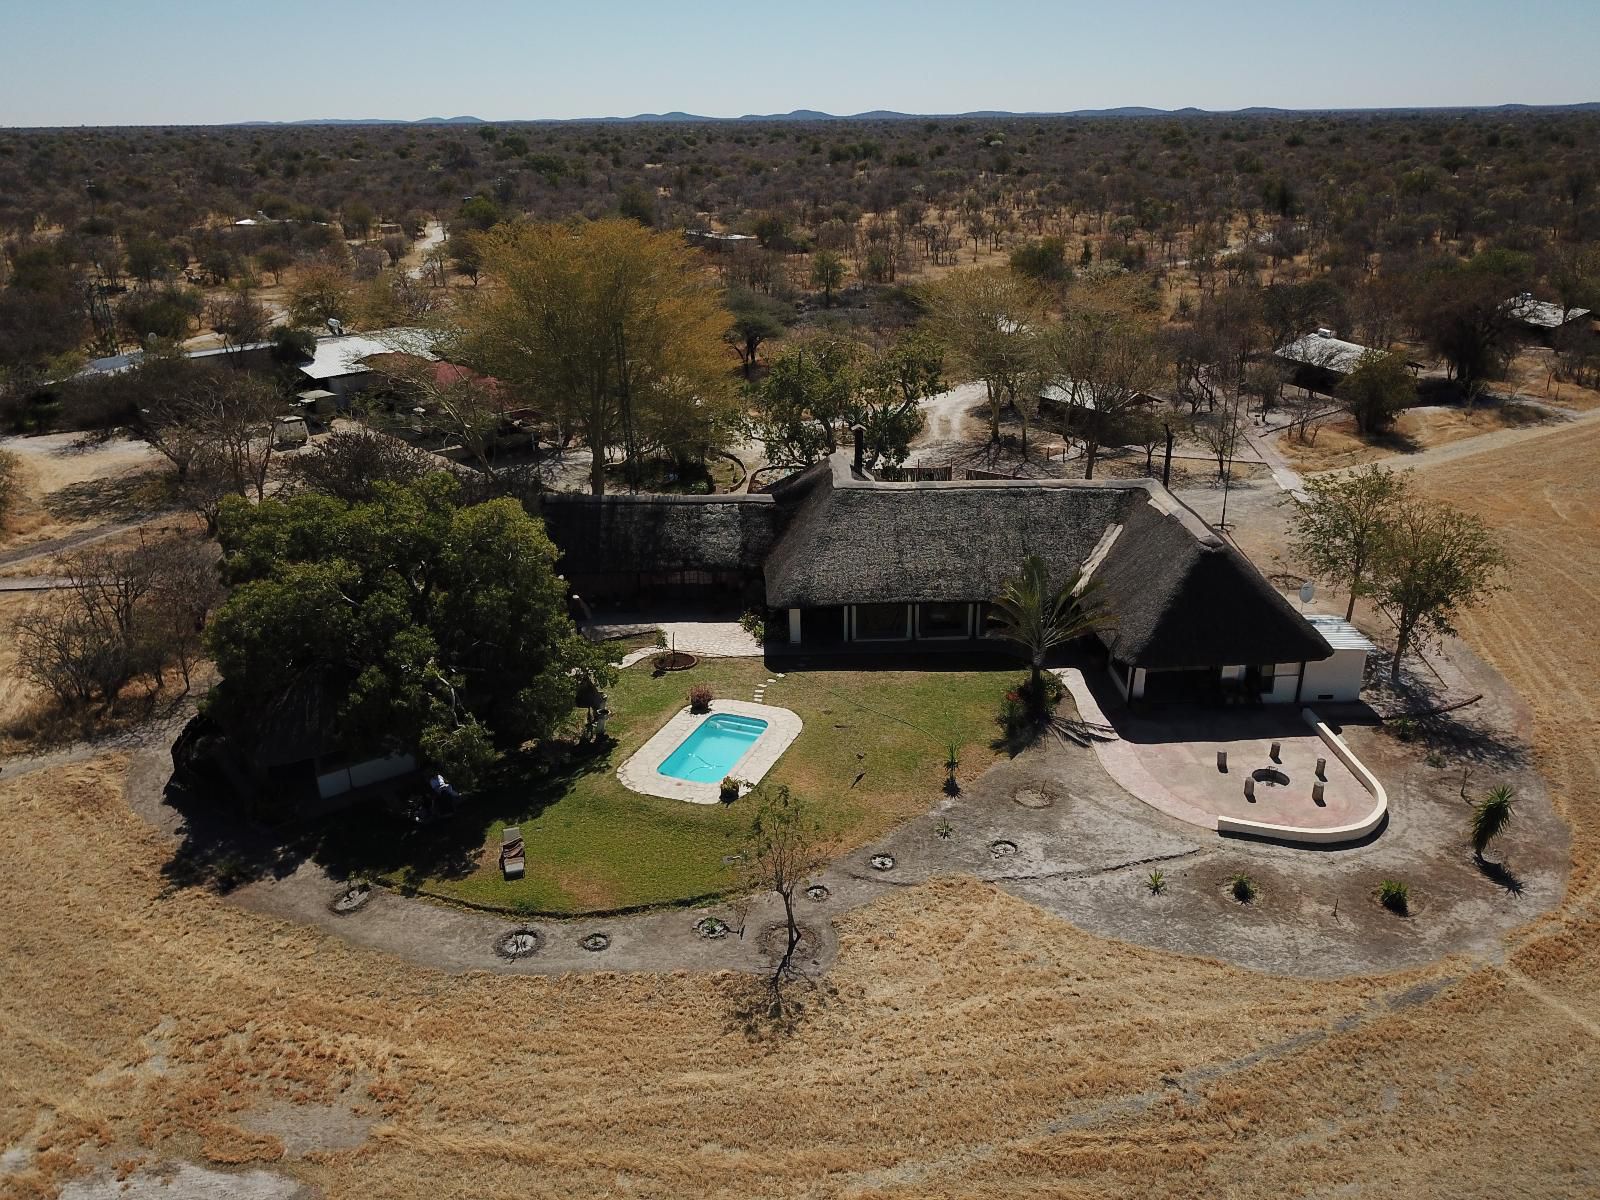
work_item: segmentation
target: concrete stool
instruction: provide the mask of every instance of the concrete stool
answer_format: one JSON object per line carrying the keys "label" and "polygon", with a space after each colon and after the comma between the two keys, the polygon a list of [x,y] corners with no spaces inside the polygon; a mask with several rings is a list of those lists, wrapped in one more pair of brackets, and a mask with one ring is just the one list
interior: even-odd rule
{"label": "concrete stool", "polygon": [[1317,778],[1321,780],[1326,780],[1327,776],[1326,771],[1326,757],[1319,757],[1316,761],[1316,766],[1315,773]]}
{"label": "concrete stool", "polygon": [[1217,753],[1217,768],[1219,772],[1226,773],[1228,769],[1228,752],[1220,749]]}
{"label": "concrete stool", "polygon": [[1320,806],[1324,805],[1325,783],[1321,781],[1313,783],[1312,794],[1312,798],[1314,802]]}
{"label": "concrete stool", "polygon": [[1247,801],[1255,802],[1255,780],[1253,776],[1246,776],[1244,782],[1244,791]]}
{"label": "concrete stool", "polygon": [[1281,744],[1278,740],[1271,743],[1270,754],[1271,760],[1276,763],[1281,763]]}

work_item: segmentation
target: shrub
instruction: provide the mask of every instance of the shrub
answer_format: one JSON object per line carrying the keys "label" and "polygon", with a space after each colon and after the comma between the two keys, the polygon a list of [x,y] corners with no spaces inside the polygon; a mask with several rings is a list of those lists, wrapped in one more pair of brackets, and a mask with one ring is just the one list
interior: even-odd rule
{"label": "shrub", "polygon": [[1411,742],[1417,736],[1418,730],[1417,722],[1411,717],[1402,717],[1390,722],[1390,728],[1394,735],[1402,742]]}
{"label": "shrub", "polygon": [[1164,892],[1166,888],[1166,880],[1163,872],[1158,869],[1151,871],[1146,881],[1146,885],[1151,894],[1158,895]]}
{"label": "shrub", "polygon": [[1249,903],[1255,899],[1258,893],[1257,886],[1252,878],[1246,874],[1240,873],[1231,877],[1229,881],[1230,890],[1234,898],[1241,903]]}
{"label": "shrub", "polygon": [[695,713],[705,713],[709,711],[714,695],[711,689],[704,685],[698,685],[690,689],[688,698],[690,703],[691,711]]}
{"label": "shrub", "polygon": [[947,840],[951,838],[953,834],[953,825],[947,820],[941,820],[935,827],[934,833],[941,839]]}
{"label": "shrub", "polygon": [[742,614],[739,622],[742,628],[756,641],[764,643],[773,639],[773,627],[765,612],[759,609],[749,609]]}
{"label": "shrub", "polygon": [[1021,736],[1030,721],[1028,709],[1018,690],[1008,691],[1001,703],[999,714],[997,720],[1008,740],[1013,740]]}
{"label": "shrub", "polygon": [[722,803],[731,803],[739,797],[741,786],[741,781],[731,775],[723,778],[719,787],[719,798]]}
{"label": "shrub", "polygon": [[1378,891],[1378,899],[1383,906],[1398,915],[1407,915],[1409,906],[1409,896],[1408,885],[1402,881],[1386,878],[1380,884]]}

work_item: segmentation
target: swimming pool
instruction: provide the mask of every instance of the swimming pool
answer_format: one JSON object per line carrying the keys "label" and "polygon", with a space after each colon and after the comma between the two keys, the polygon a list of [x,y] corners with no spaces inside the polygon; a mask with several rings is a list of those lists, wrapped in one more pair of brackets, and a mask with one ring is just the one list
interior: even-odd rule
{"label": "swimming pool", "polygon": [[745,755],[768,727],[768,721],[757,718],[730,714],[714,714],[703,719],[658,767],[659,774],[698,783],[719,783]]}

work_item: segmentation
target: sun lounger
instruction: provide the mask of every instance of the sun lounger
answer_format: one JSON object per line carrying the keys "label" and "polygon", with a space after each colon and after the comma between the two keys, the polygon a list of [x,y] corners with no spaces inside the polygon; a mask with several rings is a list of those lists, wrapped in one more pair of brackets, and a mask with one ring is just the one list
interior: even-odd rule
{"label": "sun lounger", "polygon": [[509,826],[504,828],[500,858],[503,874],[506,879],[522,878],[525,871],[525,849],[519,826]]}

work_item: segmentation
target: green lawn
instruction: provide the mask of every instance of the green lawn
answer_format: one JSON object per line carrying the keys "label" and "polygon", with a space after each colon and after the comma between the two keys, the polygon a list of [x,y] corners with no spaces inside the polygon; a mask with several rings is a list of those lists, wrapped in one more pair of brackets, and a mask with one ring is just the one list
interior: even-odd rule
{"label": "green lawn", "polygon": [[[757,660],[720,660],[656,678],[645,662],[622,672],[610,694],[612,751],[559,775],[541,774],[532,766],[518,769],[454,820],[384,837],[379,822],[340,822],[340,829],[362,828],[360,848],[336,831],[323,846],[323,857],[344,868],[365,870],[403,886],[470,903],[541,913],[578,913],[674,903],[717,894],[733,883],[723,857],[741,849],[750,815],[748,804],[704,805],[638,795],[619,784],[615,769],[682,707],[691,686],[705,684],[719,697],[746,700],[772,673]],[[768,688],[765,701],[798,712],[805,728],[767,778],[805,795],[839,850],[859,845],[932,804],[941,793],[947,744],[961,745],[961,777],[971,778],[994,760],[995,715],[1002,694],[1022,676],[1016,666],[1001,660],[938,660],[939,670],[794,670]],[[526,878],[507,883],[497,866],[501,831],[505,824],[520,824],[527,853]]]}

